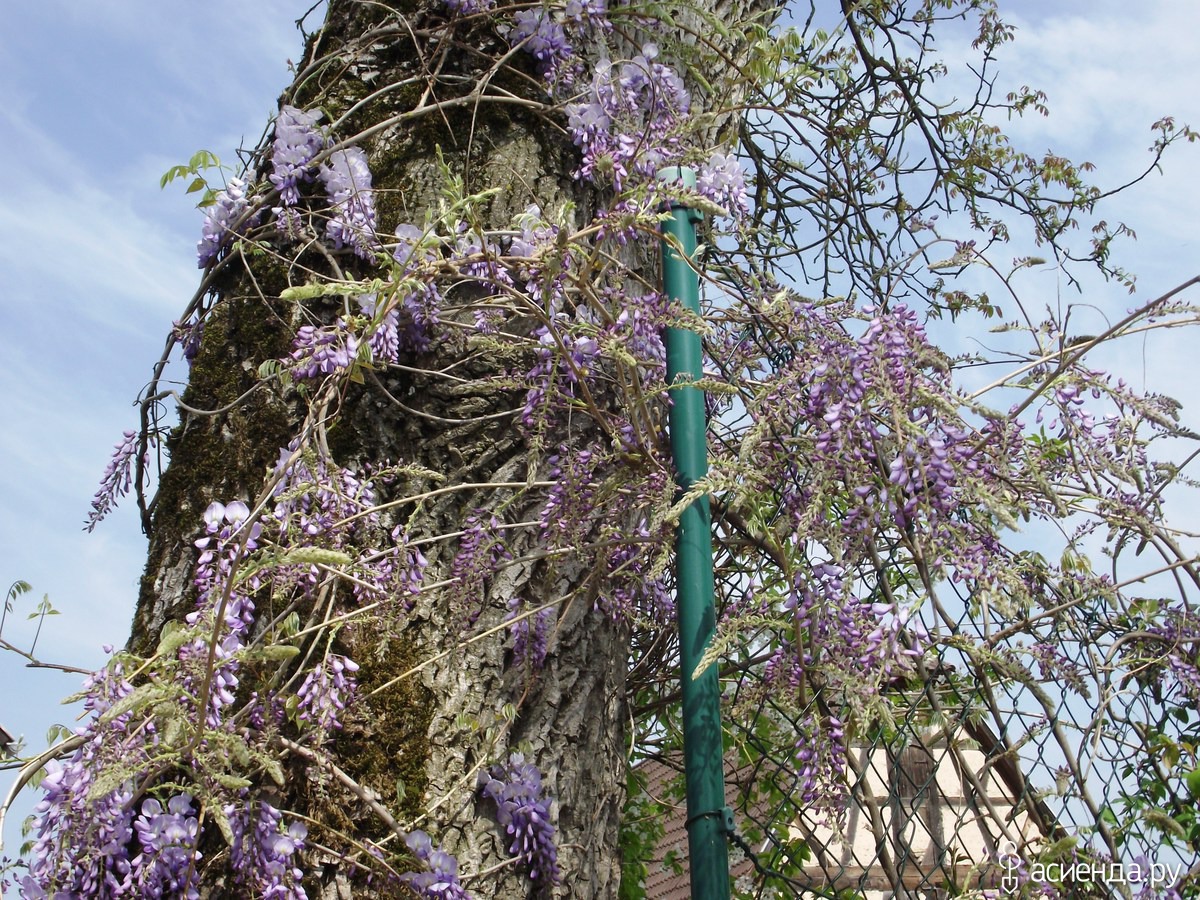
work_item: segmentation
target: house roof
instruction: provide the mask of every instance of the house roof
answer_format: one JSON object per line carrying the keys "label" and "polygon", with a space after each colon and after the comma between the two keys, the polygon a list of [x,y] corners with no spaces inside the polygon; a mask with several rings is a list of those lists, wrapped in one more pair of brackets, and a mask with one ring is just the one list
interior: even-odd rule
{"label": "house roof", "polygon": [[[664,831],[651,859],[646,862],[645,896],[657,900],[690,900],[690,880],[688,874],[689,856],[685,801],[681,799],[676,800],[670,788],[671,783],[681,771],[681,762],[647,759],[638,765],[638,771],[645,779],[645,793],[668,809],[663,825]],[[733,878],[750,875],[753,871],[753,864],[732,848],[730,862],[730,873]],[[682,869],[679,874],[667,861],[673,858]],[[726,781],[730,781],[732,773],[727,766]]]}

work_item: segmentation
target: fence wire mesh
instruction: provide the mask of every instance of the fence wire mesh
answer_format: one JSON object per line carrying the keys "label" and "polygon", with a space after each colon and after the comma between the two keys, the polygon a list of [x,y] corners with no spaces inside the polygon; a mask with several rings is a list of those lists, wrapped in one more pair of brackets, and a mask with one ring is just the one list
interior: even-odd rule
{"label": "fence wire mesh", "polygon": [[[1162,659],[1128,649],[1129,635],[1105,632],[1113,616],[1090,608],[1104,598],[1064,604],[1060,610],[998,610],[957,596],[930,599],[920,611],[929,646],[915,676],[894,680],[872,705],[870,717],[821,684],[782,683],[771,669],[778,648],[794,638],[767,627],[723,663],[727,795],[735,812],[733,891],[738,897],[937,898],[982,893],[987,896],[1129,897],[1167,886],[1198,862],[1185,843],[1154,823],[1190,802],[1184,797],[1147,793],[1163,744],[1163,719],[1182,707],[1163,695],[1154,671]],[[668,829],[655,857],[659,875],[647,897],[686,897],[686,878],[670,865],[687,854],[683,828]],[[645,793],[670,807],[674,762],[660,755],[647,763]],[[726,566],[725,597],[744,589],[744,569]]]}
{"label": "fence wire mesh", "polygon": [[[1196,706],[1178,685],[1162,678],[1175,648],[1139,638],[1139,618],[1153,601],[1081,592],[1071,597],[1059,582],[1038,605],[1018,607],[978,598],[949,581],[930,591],[903,564],[885,556],[871,572],[857,572],[859,590],[876,596],[922,595],[902,641],[922,633],[924,649],[913,672],[889,681],[875,696],[855,697],[853,682],[829,683],[814,668],[781,673],[780,661],[804,636],[788,615],[764,615],[762,626],[721,658],[728,798],[736,819],[732,870],[735,897],[917,898],[924,900],[953,896],[1144,897],[1165,895],[1199,863],[1192,840],[1178,825],[1195,819],[1195,798],[1172,786],[1162,760],[1195,751]],[[646,897],[687,898],[681,764],[669,717],[662,717],[659,734],[636,782],[642,799],[669,821],[652,857]],[[725,606],[747,602],[748,585],[764,581],[751,552],[719,539],[718,594]]]}

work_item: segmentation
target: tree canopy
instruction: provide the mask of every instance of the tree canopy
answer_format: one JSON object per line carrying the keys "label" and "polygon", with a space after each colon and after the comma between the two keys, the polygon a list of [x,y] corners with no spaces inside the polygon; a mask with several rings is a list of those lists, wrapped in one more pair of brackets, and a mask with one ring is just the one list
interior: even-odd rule
{"label": "tree canopy", "polygon": [[[680,742],[672,535],[682,510],[703,495],[713,504],[719,624],[704,664],[720,673],[735,844],[747,855],[733,890],[744,897],[924,890],[1191,896],[1200,850],[1195,537],[1172,527],[1165,506],[1186,488],[1195,435],[1179,425],[1178,404],[1096,367],[1094,352],[1122,339],[1197,323],[1187,282],[1114,318],[1101,333],[1080,333],[1072,305],[1022,297],[1022,274],[1046,262],[1132,284],[1117,258],[1124,226],[1109,221],[1084,164],[1027,152],[1004,137],[1004,119],[1045,112],[1037,88],[996,96],[995,55],[1015,35],[988,0],[868,0],[789,6],[729,2],[500,5],[490,0],[331,0],[266,138],[229,173],[206,151],[166,173],[202,193],[201,285],[180,317],[95,499],[90,528],[132,493],[152,543],[130,643],[83,685],[86,724],[18,772],[41,791],[27,854],[7,875],[23,896],[643,896],[677,788],[649,778],[649,764],[677,768]],[[703,337],[710,474],[680,495],[664,431],[671,398],[662,333],[673,327]],[[670,203],[703,213],[702,314],[671,303],[659,288],[659,226]],[[1156,123],[1147,172],[1193,131],[1166,118]],[[188,361],[190,381],[181,396],[163,378],[172,357]],[[692,167],[696,186],[662,173]]]}

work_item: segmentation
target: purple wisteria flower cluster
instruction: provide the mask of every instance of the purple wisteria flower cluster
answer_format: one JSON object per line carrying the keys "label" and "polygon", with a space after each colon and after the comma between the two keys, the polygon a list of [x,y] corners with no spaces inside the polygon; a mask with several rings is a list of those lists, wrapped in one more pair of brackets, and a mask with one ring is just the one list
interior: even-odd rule
{"label": "purple wisteria flower cluster", "polygon": [[348,248],[369,261],[381,246],[376,233],[376,217],[371,175],[365,153],[357,146],[334,150],[323,163],[314,167],[314,161],[329,145],[328,137],[316,126],[321,117],[319,111],[304,111],[285,105],[276,120],[275,137],[272,148],[270,181],[279,191],[281,205],[274,210],[279,231],[293,235],[298,231],[296,207],[301,200],[300,185],[319,179],[331,208],[324,232],[336,249]]}
{"label": "purple wisteria flower cluster", "polygon": [[[203,514],[207,535],[194,543],[201,552],[196,564],[194,581],[197,591],[197,608],[186,617],[187,625],[203,627],[205,633],[180,648],[179,655],[183,666],[182,681],[194,698],[207,697],[205,721],[213,729],[221,725],[225,709],[233,704],[239,683],[240,656],[255,620],[255,605],[250,593],[261,584],[255,577],[238,584],[235,574],[239,561],[257,548],[262,532],[261,522],[251,522],[243,533],[241,526],[249,520],[250,510],[243,501],[234,501],[227,505],[217,502],[211,503]],[[208,670],[210,655],[214,658],[215,668]]]}
{"label": "purple wisteria flower cluster", "polygon": [[[44,797],[35,811],[38,840],[22,889],[24,897],[77,896],[198,897],[194,870],[199,859],[199,817],[189,793],[144,799],[138,816],[133,791],[134,779],[160,751],[160,724],[152,719],[135,719],[134,688],[122,678],[122,664],[115,662],[85,683],[85,708],[93,717],[81,733],[87,740],[65,763],[50,762],[42,787]],[[157,697],[193,710],[209,729],[232,730],[227,712],[237,699],[240,670],[256,615],[251,595],[261,584],[259,577],[237,578],[239,564],[258,547],[264,532],[244,502],[210,503],[203,516],[206,535],[195,543],[200,552],[194,577],[198,605],[185,622],[200,635],[176,642],[176,671],[169,685],[147,685],[149,704]],[[300,897],[298,870],[285,864],[303,841],[302,825],[278,833],[278,815],[263,804],[250,825],[250,816],[234,802],[225,810],[240,844],[232,849],[235,870],[243,863],[255,873],[239,872],[260,890],[259,896]],[[306,694],[307,710],[319,717],[327,703],[343,703],[336,672],[325,686],[316,685]],[[123,701],[126,710],[115,716],[111,707]]]}
{"label": "purple wisteria flower cluster", "polygon": [[332,215],[326,226],[326,234],[337,249],[348,247],[364,259],[371,260],[380,246],[376,231],[376,217],[371,174],[364,151],[355,146],[334,152],[320,171],[320,178],[332,205]]}
{"label": "purple wisteria flower cluster", "polygon": [[521,417],[522,423],[530,433],[536,433],[550,413],[569,406],[574,394],[574,387],[588,370],[589,363],[599,355],[599,345],[595,338],[587,335],[572,336],[563,334],[563,329],[542,326],[536,331],[538,363],[525,376],[530,383]]}
{"label": "purple wisteria flower cluster", "polygon": [[[607,0],[569,0],[563,8],[539,6],[519,11],[513,16],[512,23],[503,29],[510,43],[522,49],[537,60],[539,71],[551,87],[569,88],[583,67],[575,46],[585,46],[612,28],[607,16]],[[460,0],[446,0],[449,7]]]}
{"label": "purple wisteria flower cluster", "polygon": [[1056,645],[1047,641],[1032,644],[1028,649],[1029,656],[1037,663],[1041,680],[1050,684],[1056,684],[1068,687],[1082,696],[1090,698],[1090,692],[1084,672],[1076,662],[1072,660]]}
{"label": "purple wisteria flower cluster", "polygon": [[250,211],[250,185],[242,178],[232,178],[224,189],[218,193],[213,203],[206,209],[201,238],[197,246],[198,266],[203,269],[216,259],[221,252],[231,244],[234,237],[244,233],[258,221],[260,214]]}
{"label": "purple wisteria flower cluster", "polygon": [[744,169],[735,156],[714,152],[699,170],[697,177],[697,190],[702,195],[735,216],[745,213],[748,207],[747,191]]}
{"label": "purple wisteria flower cluster", "polygon": [[233,835],[230,853],[232,867],[242,885],[252,891],[254,896],[279,900],[304,900],[307,896],[301,885],[303,873],[297,864],[297,854],[304,849],[307,838],[307,829],[303,822],[293,821],[285,826],[282,812],[265,801],[258,801],[243,805],[230,805],[224,809]]}
{"label": "purple wisteria flower cluster", "polygon": [[[273,529],[278,528],[278,541],[299,544],[321,538],[325,547],[338,548],[364,529],[377,523],[377,517],[371,514],[377,495],[374,483],[322,455],[301,452],[299,440],[293,440],[288,447],[280,450],[274,473],[278,480],[274,490]],[[351,516],[355,519],[336,527]]]}
{"label": "purple wisteria flower cluster", "polygon": [[596,603],[597,607],[615,620],[636,616],[648,621],[667,623],[672,621],[675,610],[674,595],[668,584],[668,567],[662,564],[662,548],[669,545],[672,531],[660,524],[653,530],[643,516],[630,527],[608,533],[613,546],[604,562],[605,581]]}
{"label": "purple wisteria flower cluster", "polygon": [[[776,306],[764,319],[782,314],[792,340],[809,348],[762,380],[751,414],[756,420],[777,422],[771,434],[752,451],[757,466],[750,473],[766,491],[779,495],[783,512],[793,521],[797,534],[823,534],[826,546],[860,547],[880,530],[896,529],[921,545],[959,548],[952,559],[944,552],[932,551],[929,560],[937,572],[951,572],[957,580],[991,582],[1006,566],[993,565],[999,549],[989,520],[959,514],[993,489],[1000,490],[999,475],[1021,451],[1020,423],[1003,416],[989,416],[977,430],[947,409],[955,393],[937,352],[929,343],[913,312],[899,305],[886,312],[856,310],[850,302],[833,302],[820,306],[798,300],[783,308]],[[732,370],[749,369],[758,361],[735,357],[725,362]],[[865,330],[855,337],[842,324],[865,318]],[[827,515],[834,497],[844,510],[835,520]],[[801,475],[798,460],[821,478]],[[886,410],[904,408],[906,415],[899,421]],[[747,443],[742,458],[755,446]]]}
{"label": "purple wisteria flower cluster", "polygon": [[135,879],[137,895],[144,898],[183,898],[194,900],[200,896],[196,886],[195,867],[201,855],[198,849],[199,825],[190,794],[183,793],[168,798],[166,810],[156,798],[148,798],[143,802],[141,814],[134,825],[143,852],[131,862],[137,875]]}
{"label": "purple wisteria flower cluster", "polygon": [[502,561],[510,559],[511,555],[503,540],[503,523],[489,512],[478,511],[469,515],[464,522],[457,552],[454,557],[450,571],[451,585],[444,596],[448,608],[463,616],[467,622],[473,622],[480,612],[480,603]]}
{"label": "purple wisteria flower cluster", "polygon": [[313,723],[320,733],[327,734],[343,727],[339,717],[353,699],[357,686],[354,674],[359,670],[359,665],[345,656],[333,654],[309,672],[297,693],[299,699],[298,708],[300,721]]}
{"label": "purple wisteria flower cluster", "polygon": [[454,856],[433,845],[432,840],[427,833],[418,830],[410,833],[405,840],[406,846],[427,866],[427,871],[419,873],[407,873],[401,876],[402,882],[420,896],[432,900],[471,900],[471,896],[460,884],[458,876],[458,862]]}
{"label": "purple wisteria flower cluster", "polygon": [[314,158],[327,147],[325,135],[316,127],[321,117],[319,111],[305,112],[285,104],[276,120],[271,158],[272,172],[268,179],[279,190],[282,209],[275,209],[277,215],[285,208],[297,205],[300,200],[300,184],[312,182],[314,176],[312,165]]}
{"label": "purple wisteria flower cluster", "polygon": [[[170,672],[135,692],[117,661],[84,684],[84,705],[91,718],[79,733],[85,742],[68,760],[49,763],[35,817],[36,839],[28,874],[20,883],[23,897],[90,896],[199,896],[192,881],[199,858],[199,814],[189,793],[142,799],[139,816],[134,790],[138,777],[180,750],[191,727],[158,714],[168,707],[201,723],[211,737],[179,760],[204,787],[207,804],[220,803],[234,839],[229,854],[234,877],[257,897],[303,897],[298,857],[306,838],[302,823],[283,824],[283,813],[254,797],[241,778],[231,780],[233,797],[217,789],[229,761],[228,746],[243,746],[246,753],[271,753],[259,742],[265,725],[273,731],[285,723],[285,705],[277,695],[264,703],[254,691],[246,699],[241,681],[247,662],[256,651],[256,593],[315,591],[320,571],[312,563],[261,565],[249,574],[243,568],[268,544],[313,548],[321,560],[350,560],[335,549],[360,536],[380,533],[372,483],[294,446],[281,452],[274,510],[253,515],[244,501],[212,502],[203,513],[204,535],[194,543],[198,553],[193,579],[197,602],[180,632],[166,632],[159,662]],[[356,663],[340,653],[330,653],[304,677],[296,696],[294,720],[306,739],[321,741],[342,725],[344,713],[354,700]],[[398,528],[392,533],[397,546],[361,561],[356,590],[376,596],[419,589],[425,560],[418,550],[407,548]],[[245,717],[234,716],[233,706],[245,702]]]}
{"label": "purple wisteria flower cluster", "polygon": [[559,875],[555,829],[550,816],[550,798],[545,795],[540,771],[519,752],[513,752],[506,763],[492,766],[488,774],[480,777],[482,794],[495,802],[497,810],[497,821],[510,837],[509,854],[522,860],[528,866],[531,879],[540,884],[558,884]]}
{"label": "purple wisteria flower cluster", "polygon": [[184,358],[190,366],[198,354],[204,330],[204,319],[198,315],[184,321],[176,321],[172,327],[172,336],[181,348]]}
{"label": "purple wisteria flower cluster", "polygon": [[[682,162],[691,98],[682,78],[672,66],[658,61],[659,46],[647,41],[630,60],[615,62],[603,55],[591,65],[591,81],[582,98],[567,104],[568,132],[583,157],[575,176],[620,192],[628,186],[652,180],[660,168]],[[507,33],[508,40],[535,58],[551,92],[574,98],[579,92],[574,85],[585,70],[576,47],[593,45],[612,28],[605,0],[569,0],[563,8],[535,7],[517,12]],[[745,172],[734,155],[715,152],[701,165],[697,180],[698,192],[731,215],[739,215],[747,208]],[[459,0],[446,0],[453,9]]]}
{"label": "purple wisteria flower cluster", "polygon": [[597,446],[579,449],[560,444],[558,452],[548,458],[549,478],[554,483],[538,516],[539,534],[548,550],[576,545],[589,531],[593,523],[600,513],[600,506],[596,502],[596,492],[600,488],[602,468],[611,462],[609,455]]}
{"label": "purple wisteria flower cluster", "polygon": [[[374,480],[340,466],[321,454],[299,451],[299,440],[281,450],[275,471],[274,509],[269,524],[273,538],[285,546],[305,546],[341,552],[346,559],[354,559],[353,597],[365,604],[393,598],[405,611],[410,611],[424,584],[428,561],[418,546],[414,546],[402,525],[385,532],[374,508],[378,495]],[[322,580],[319,568],[312,564],[285,565],[272,574],[276,587],[287,587],[309,597]],[[353,692],[341,696],[348,703]],[[375,476],[386,478],[386,470]]]}
{"label": "purple wisteria flower cluster", "polygon": [[[363,259],[372,260],[381,246],[376,231],[376,216],[372,180],[365,153],[354,146],[334,150],[319,164],[317,160],[330,146],[330,138],[317,126],[322,114],[317,110],[306,111],[285,104],[277,117],[271,151],[269,182],[278,191],[279,205],[272,208],[277,231],[287,239],[296,240],[304,233],[303,218],[300,211],[304,186],[319,180],[323,188],[327,209],[325,235],[336,249],[348,248]],[[254,186],[244,178],[233,178],[206,209],[201,239],[197,249],[199,267],[203,268],[212,263],[230,244],[234,236],[245,234],[262,220],[263,210],[254,208],[252,196]]]}
{"label": "purple wisteria flower cluster", "polygon": [[[659,393],[665,398],[666,355],[661,331],[676,321],[667,299],[655,292],[641,293],[605,288],[600,296],[610,314],[606,324],[597,324],[589,310],[579,311],[574,318],[559,312],[550,325],[540,326],[533,334],[537,341],[537,363],[525,375],[527,390],[520,420],[529,441],[536,446],[542,442],[540,436],[552,422],[569,414],[577,401],[581,386],[601,370],[600,363],[612,366],[614,359],[621,362],[639,389],[647,394]],[[550,293],[553,309],[562,304],[561,293]],[[622,435],[633,435],[633,426],[619,425]]]}
{"label": "purple wisteria flower cluster", "polygon": [[1184,605],[1176,604],[1160,608],[1155,604],[1153,613],[1143,612],[1136,625],[1152,639],[1130,642],[1123,648],[1125,656],[1135,668],[1145,668],[1148,661],[1154,661],[1158,670],[1155,677],[1160,679],[1164,688],[1172,689],[1186,703],[1200,703],[1200,617]]}
{"label": "purple wisteria flower cluster", "polygon": [[801,803],[809,808],[823,812],[830,817],[831,822],[839,822],[847,807],[848,795],[846,772],[847,762],[844,745],[844,724],[838,717],[830,716],[823,722],[813,715],[803,723],[795,745],[795,769],[800,780],[799,790]]}
{"label": "purple wisteria flower cluster", "polygon": [[495,0],[445,0],[445,7],[452,12],[465,16],[473,15],[488,11],[494,8]]}
{"label": "purple wisteria flower cluster", "polygon": [[[133,687],[124,677],[122,664],[115,662],[84,681],[84,708],[91,718],[77,733],[84,743],[66,760],[48,762],[40,786],[43,796],[34,809],[34,841],[27,874],[19,879],[20,895],[27,900],[64,897],[104,897],[129,895],[142,885],[148,886],[146,896],[162,896],[151,891],[169,881],[182,886],[197,856],[189,820],[190,801],[168,800],[169,815],[179,818],[159,820],[170,836],[163,836],[149,824],[161,808],[156,801],[144,801],[142,819],[135,819],[133,772],[149,764],[155,738],[154,730],[134,727],[130,711],[113,716],[114,706],[132,695]],[[191,896],[186,892],[170,896]]]}
{"label": "purple wisteria flower cluster", "polygon": [[349,370],[356,360],[359,347],[359,338],[350,332],[344,319],[339,318],[332,326],[321,327],[306,325],[299,329],[293,342],[293,352],[290,357],[292,376],[297,379],[312,379]]}
{"label": "purple wisteria flower cluster", "polygon": [[556,612],[551,608],[545,608],[530,614],[524,612],[525,601],[519,595],[511,598],[508,604],[508,612],[504,620],[511,622],[509,631],[513,638],[513,661],[519,666],[527,666],[535,672],[543,667],[548,650],[550,629],[555,620]]}
{"label": "purple wisteria flower cluster", "polygon": [[356,297],[360,310],[371,322],[367,329],[367,344],[369,348],[372,362],[395,363],[399,361],[401,345],[400,320],[398,309],[380,309],[379,293],[370,293]]}
{"label": "purple wisteria flower cluster", "polygon": [[[105,470],[100,487],[95,494],[91,504],[92,509],[86,520],[85,529],[90,532],[116,507],[118,499],[126,495],[132,486],[133,472],[138,446],[138,434],[134,431],[128,430],[124,432],[122,441],[115,445],[113,454]],[[148,464],[148,447],[142,458],[142,465]]]}
{"label": "purple wisteria flower cluster", "polygon": [[652,180],[660,168],[679,162],[683,149],[681,128],[690,109],[690,96],[682,80],[672,67],[655,61],[659,51],[656,45],[648,43],[632,60],[620,64],[602,58],[595,66],[590,86],[582,101],[568,105],[568,132],[582,154],[582,163],[576,176],[621,192],[631,177],[642,182]]}

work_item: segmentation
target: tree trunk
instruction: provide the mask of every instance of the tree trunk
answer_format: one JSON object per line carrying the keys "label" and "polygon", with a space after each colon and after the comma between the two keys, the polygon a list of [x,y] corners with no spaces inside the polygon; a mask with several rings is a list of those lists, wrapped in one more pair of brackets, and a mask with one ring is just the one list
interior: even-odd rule
{"label": "tree trunk", "polygon": [[[425,830],[459,859],[465,884],[481,896],[526,897],[531,882],[507,861],[509,839],[477,792],[477,772],[522,745],[542,771],[557,828],[559,864],[567,876],[555,896],[615,897],[619,878],[617,835],[625,781],[627,625],[597,610],[590,594],[577,592],[588,573],[583,564],[532,560],[509,565],[463,608],[442,591],[424,591],[412,611],[352,620],[337,636],[341,651],[360,662],[360,700],[328,753],[329,761],[384,806],[396,809],[397,783],[403,784],[398,825]],[[180,618],[194,601],[190,583],[203,510],[211,501],[252,500],[304,413],[294,395],[254,388],[262,361],[287,357],[298,313],[277,298],[284,288],[302,282],[302,272],[277,261],[253,258],[247,267],[225,266],[184,398],[190,410],[229,410],[206,416],[185,411],[169,442],[171,460],[154,503],[150,555],[129,646],[137,652],[152,651],[165,623]],[[514,360],[480,358],[470,341],[442,340],[403,371],[389,370],[346,397],[330,448],[339,465],[362,468],[399,460],[439,474],[437,487],[522,483],[544,475],[504,413],[520,406],[520,392],[499,392],[491,382]],[[445,11],[413,3],[381,4],[333,0],[324,28],[310,39],[300,74],[284,101],[302,108],[321,107],[347,136],[417,109],[426,85],[435,85],[439,101],[468,94],[506,46],[487,25],[445,24]],[[550,211],[572,201],[585,216],[591,201],[570,176],[578,160],[560,130],[519,107],[467,103],[389,124],[361,141],[374,171],[381,235],[403,222],[420,222],[439,194],[438,152],[467,185],[502,187],[487,209],[486,227],[501,227],[532,203]],[[272,802],[329,828],[312,837],[335,852],[313,851],[305,886],[313,896],[395,896],[395,882],[368,881],[345,859],[357,841],[386,839],[389,828],[362,798],[330,776],[331,766],[292,757],[287,786]],[[515,523],[537,512],[517,489],[449,490],[414,514],[390,520],[418,538],[456,533],[472,512],[490,513],[519,498],[500,518]],[[530,607],[561,600],[545,667],[532,676],[506,662],[506,630],[457,648],[462,639],[500,625],[517,595]],[[448,580],[456,542],[440,541],[427,551],[427,583]],[[208,855],[207,892],[227,892],[220,849]],[[537,87],[528,71],[508,76],[513,92],[527,95]],[[505,543],[514,560],[535,549],[530,535]],[[427,659],[422,671],[373,696],[370,692]],[[482,881],[470,877],[500,865]],[[454,380],[429,373],[456,371]]]}
{"label": "tree trunk", "polygon": [[[424,587],[413,597],[367,603],[341,583],[300,606],[262,597],[254,627],[260,635],[293,611],[317,638],[301,646],[303,660],[329,647],[359,663],[357,700],[346,712],[343,731],[316,752],[293,742],[284,723],[266,724],[289,776],[281,787],[261,776],[250,791],[309,823],[304,886],[311,896],[395,896],[404,890],[371,864],[364,847],[383,847],[394,872],[406,870],[400,836],[419,827],[459,861],[463,884],[480,897],[616,897],[620,872],[618,833],[626,779],[628,620],[602,608],[604,544],[549,554],[534,527],[547,497],[531,487],[549,476],[546,447],[603,445],[609,439],[587,415],[557,423],[531,445],[515,425],[526,393],[514,379],[532,366],[533,351],[507,348],[465,329],[466,313],[449,312],[430,345],[397,365],[373,370],[330,402],[337,421],[318,438],[336,464],[367,475],[398,464],[409,468],[376,485],[383,512],[363,542],[379,548],[396,527],[425,550]],[[577,227],[592,220],[598,193],[574,177],[580,155],[565,134],[561,113],[548,113],[535,62],[498,36],[493,15],[452,15],[430,0],[331,0],[324,28],[311,37],[284,105],[322,110],[335,135],[365,149],[373,175],[380,236],[437,213],[447,175],[462,178],[464,193],[496,189],[479,208],[479,229],[503,229],[532,204]],[[133,652],[150,655],[168,623],[183,618],[194,604],[195,540],[203,534],[202,513],[213,502],[269,503],[261,484],[312,412],[297,390],[259,379],[263,363],[287,358],[299,325],[333,322],[350,298],[329,296],[299,303],[281,297],[316,272],[327,278],[373,277],[377,270],[352,255],[266,236],[267,253],[231,250],[211,274],[204,330],[152,512],[149,558],[130,641]],[[479,776],[519,748],[541,771],[556,831],[561,884],[533,881],[510,860],[510,835],[496,822],[496,808],[479,792]],[[545,605],[554,611],[544,666],[536,670],[515,662],[505,616]],[[492,523],[507,560],[490,573],[465,575],[454,564],[475,535],[471,522]],[[225,845],[210,836],[199,872],[207,895],[236,893]],[[279,673],[247,669],[238,690],[244,703],[253,688]],[[260,182],[269,173],[265,147],[251,167]],[[529,334],[537,321],[516,317],[508,327]],[[294,692],[302,669],[285,681]],[[399,502],[426,493],[420,504]]]}

